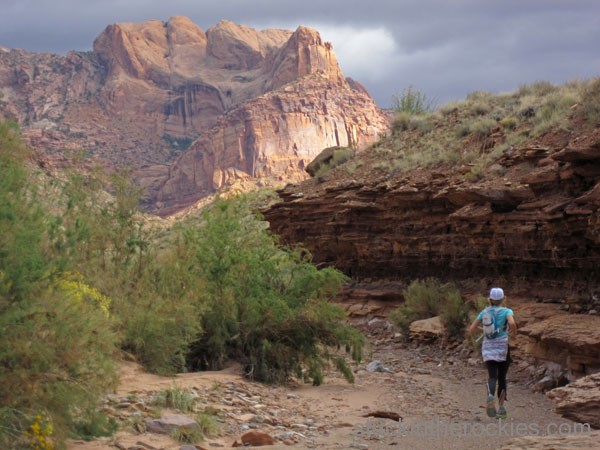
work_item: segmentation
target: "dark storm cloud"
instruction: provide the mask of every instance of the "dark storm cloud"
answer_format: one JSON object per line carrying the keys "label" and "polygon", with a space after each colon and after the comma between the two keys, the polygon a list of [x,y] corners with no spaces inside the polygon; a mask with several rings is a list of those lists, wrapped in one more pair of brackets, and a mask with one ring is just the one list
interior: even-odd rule
{"label": "dark storm cloud", "polygon": [[522,84],[540,80],[562,83],[574,78],[587,78],[600,75],[600,52],[596,49],[600,38],[600,2],[593,0],[511,0],[500,1],[476,0],[374,0],[363,2],[308,0],[289,2],[282,0],[210,0],[52,0],[0,0],[0,44],[12,48],[63,53],[69,50],[90,50],[95,37],[109,24],[117,22],[139,22],[153,19],[166,20],[173,15],[186,15],[205,30],[223,19],[259,28],[273,27],[295,29],[299,24],[317,28],[326,40],[332,41],[343,71],[364,84],[381,106],[388,106],[392,95],[400,93],[406,86],[413,85],[441,103],[465,97],[470,91],[481,90],[500,92],[514,90]]}

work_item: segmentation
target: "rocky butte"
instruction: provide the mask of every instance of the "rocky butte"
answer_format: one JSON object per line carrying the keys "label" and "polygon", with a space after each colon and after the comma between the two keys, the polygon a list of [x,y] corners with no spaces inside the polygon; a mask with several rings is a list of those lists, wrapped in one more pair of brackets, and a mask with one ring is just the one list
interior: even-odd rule
{"label": "rocky butte", "polygon": [[69,52],[66,56],[32,53],[22,50],[0,48],[0,91],[2,95],[1,114],[19,121],[30,143],[54,159],[64,158],[65,150],[81,150],[111,168],[130,167],[145,192],[145,200],[150,209],[165,215],[191,205],[200,198],[239,181],[257,180],[263,183],[305,179],[304,167],[324,148],[337,145],[361,148],[377,139],[389,126],[387,117],[359,84],[343,76],[331,45],[322,41],[317,31],[301,26],[295,31],[269,29],[260,31],[224,20],[205,32],[185,17],[174,17],[166,22],[156,20],[135,24],[127,23],[110,25],[98,36],[90,52]]}

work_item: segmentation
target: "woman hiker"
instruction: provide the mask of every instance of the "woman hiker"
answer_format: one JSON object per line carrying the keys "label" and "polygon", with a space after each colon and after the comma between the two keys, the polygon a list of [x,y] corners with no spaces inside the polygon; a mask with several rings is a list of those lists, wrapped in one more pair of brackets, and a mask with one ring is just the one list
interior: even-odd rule
{"label": "woman hiker", "polygon": [[[488,416],[504,419],[508,416],[504,404],[507,399],[507,387],[506,376],[511,361],[509,351],[509,331],[515,336],[517,329],[512,309],[503,306],[504,294],[502,288],[491,288],[489,295],[489,306],[482,310],[466,331],[468,335],[474,333],[479,326],[483,325],[484,335],[483,333],[482,353],[488,372],[486,411]],[[496,412],[495,401],[496,385],[498,385],[497,392],[499,407]]]}

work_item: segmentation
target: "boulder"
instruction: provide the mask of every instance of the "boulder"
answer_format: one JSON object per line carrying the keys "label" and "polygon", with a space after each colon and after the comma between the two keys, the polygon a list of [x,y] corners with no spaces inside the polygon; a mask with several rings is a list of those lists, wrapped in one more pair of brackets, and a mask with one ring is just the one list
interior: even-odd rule
{"label": "boulder", "polygon": [[556,401],[556,411],[565,417],[580,423],[588,423],[592,428],[600,429],[600,373],[596,373],[582,378],[564,387],[553,389],[545,394]]}
{"label": "boulder", "polygon": [[183,415],[170,415],[162,417],[159,419],[148,420],[146,423],[146,428],[148,432],[160,434],[169,434],[174,429],[188,430],[199,429],[199,425],[195,420]]}
{"label": "boulder", "polygon": [[431,318],[412,322],[409,327],[409,335],[411,340],[419,342],[428,342],[442,338],[446,331],[439,315]]}
{"label": "boulder", "polygon": [[335,146],[333,147],[329,147],[325,149],[321,152],[307,165],[305,169],[307,173],[311,176],[315,176],[315,175],[321,167],[329,163],[333,158],[336,150],[340,149],[340,147]]}
{"label": "boulder", "polygon": [[237,442],[237,440],[233,443],[232,447],[247,446],[255,447],[272,445],[276,442],[274,438],[268,434],[262,431],[256,430],[251,430],[241,435],[241,444]]}

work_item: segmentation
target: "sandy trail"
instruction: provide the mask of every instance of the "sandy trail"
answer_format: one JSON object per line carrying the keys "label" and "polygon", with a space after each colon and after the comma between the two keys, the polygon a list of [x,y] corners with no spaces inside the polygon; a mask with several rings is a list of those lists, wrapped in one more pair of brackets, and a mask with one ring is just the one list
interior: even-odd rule
{"label": "sandy trail", "polygon": [[[516,365],[509,372],[509,399],[507,406],[509,418],[502,422],[487,417],[484,410],[486,372],[482,365],[471,366],[465,359],[455,356],[443,356],[444,352],[435,346],[413,347],[391,340],[376,344],[369,360],[379,359],[390,372],[368,372],[364,363],[356,370],[356,384],[349,384],[335,373],[329,373],[323,386],[270,387],[247,381],[238,375],[238,368],[233,367],[226,371],[183,374],[176,377],[161,377],[145,373],[140,367],[132,363],[125,363],[121,369],[121,383],[116,395],[142,394],[174,387],[210,390],[214,386],[228,383],[246,387],[260,402],[282,414],[289,430],[302,433],[303,438],[293,446],[280,444],[268,447],[275,450],[286,448],[365,449],[497,449],[514,437],[528,435],[545,435],[576,430],[577,424],[561,417],[554,412],[552,401],[542,394],[533,392],[521,382],[510,382],[516,375]],[[169,437],[145,433],[140,435],[124,429],[114,438],[89,442],[74,441],[69,444],[68,450],[114,450],[116,442],[127,448],[141,443],[158,449],[178,450],[181,445]],[[220,436],[201,443],[204,448],[228,448],[243,432],[238,423],[226,420]],[[375,411],[396,412],[403,417],[402,425],[389,419],[365,418],[366,414]],[[312,432],[295,428],[307,423],[315,425]],[[274,435],[278,428],[258,427]]]}

